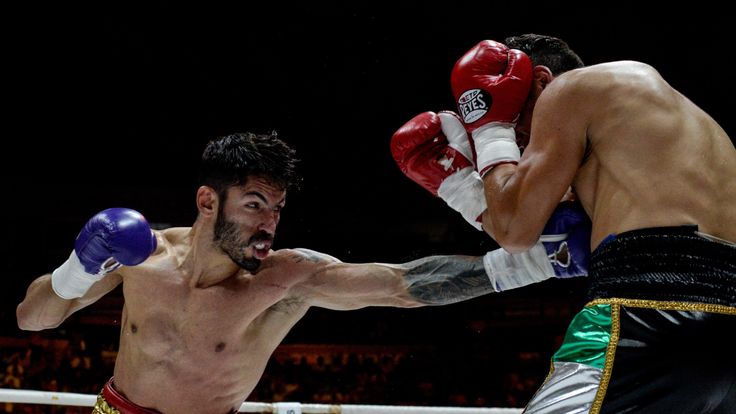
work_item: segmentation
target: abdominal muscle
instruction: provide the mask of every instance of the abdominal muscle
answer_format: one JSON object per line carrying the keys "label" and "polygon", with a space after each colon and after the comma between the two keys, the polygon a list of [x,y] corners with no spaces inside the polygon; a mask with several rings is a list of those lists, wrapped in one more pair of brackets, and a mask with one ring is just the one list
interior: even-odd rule
{"label": "abdominal muscle", "polygon": [[268,358],[247,352],[242,345],[244,341],[231,337],[223,350],[216,353],[216,345],[210,342],[224,339],[207,338],[211,335],[204,333],[199,337],[189,337],[165,327],[158,329],[156,322],[148,321],[146,325],[141,324],[135,334],[129,333],[130,325],[124,326],[114,374],[115,388],[136,404],[163,412],[178,412],[225,413],[238,406],[253,389],[264,368]]}
{"label": "abdominal muscle", "polygon": [[279,305],[285,292],[264,286],[247,278],[204,289],[192,289],[185,284],[170,282],[162,277],[153,278],[146,276],[124,278],[125,306],[123,310],[120,345],[114,372],[114,387],[135,404],[163,412],[221,414],[238,408],[256,386],[272,353],[291,328],[304,314],[307,308],[289,308],[287,312]]}

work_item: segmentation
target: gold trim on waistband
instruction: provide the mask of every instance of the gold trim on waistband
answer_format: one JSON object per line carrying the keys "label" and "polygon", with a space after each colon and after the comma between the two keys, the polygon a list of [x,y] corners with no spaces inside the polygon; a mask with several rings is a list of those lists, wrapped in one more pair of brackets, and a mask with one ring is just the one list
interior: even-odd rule
{"label": "gold trim on waistband", "polygon": [[669,301],[646,300],[640,299],[614,298],[601,298],[588,302],[585,307],[603,304],[616,304],[641,308],[652,308],[664,310],[698,311],[705,312],[727,314],[732,315],[736,315],[736,307],[732,307],[723,305],[691,302]]}
{"label": "gold trim on waistband", "polygon": [[99,394],[96,401],[95,405],[91,414],[121,414],[119,410],[114,407],[110,406],[101,394]]}

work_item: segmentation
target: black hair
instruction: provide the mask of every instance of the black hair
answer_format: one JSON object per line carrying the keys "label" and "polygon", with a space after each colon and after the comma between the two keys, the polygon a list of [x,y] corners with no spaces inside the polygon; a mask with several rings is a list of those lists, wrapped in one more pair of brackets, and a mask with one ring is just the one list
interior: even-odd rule
{"label": "black hair", "polygon": [[282,190],[297,188],[301,180],[296,171],[296,162],[295,151],[284,142],[279,139],[276,132],[262,135],[247,132],[236,133],[215,138],[208,143],[202,155],[199,174],[199,184],[211,187],[223,197],[228,187],[235,185],[244,185],[249,177],[256,176],[264,179],[271,184]]}
{"label": "black hair", "polygon": [[509,48],[521,50],[527,54],[534,65],[542,65],[548,67],[555,76],[570,70],[585,66],[580,57],[570,48],[566,42],[558,38],[550,36],[535,34],[524,34],[522,35],[509,37],[505,39],[505,43]]}

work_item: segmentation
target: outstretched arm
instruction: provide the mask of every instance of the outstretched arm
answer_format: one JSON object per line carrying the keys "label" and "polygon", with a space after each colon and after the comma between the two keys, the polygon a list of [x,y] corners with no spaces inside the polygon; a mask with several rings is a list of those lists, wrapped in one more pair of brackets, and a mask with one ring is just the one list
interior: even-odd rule
{"label": "outstretched arm", "polygon": [[435,256],[424,258],[401,264],[384,264],[380,263],[360,264],[341,263],[337,259],[306,249],[297,249],[294,260],[309,260],[318,264],[317,269],[307,280],[300,284],[300,288],[310,305],[339,310],[357,309],[368,306],[385,306],[412,307],[450,304],[495,291],[485,269],[482,257],[456,256]]}
{"label": "outstretched arm", "polygon": [[481,257],[459,256],[432,256],[397,265],[376,263],[368,264],[347,264],[327,255],[305,249],[295,249],[292,253],[294,262],[311,262],[309,276],[298,286],[302,289],[299,293],[309,304],[334,309],[353,309],[369,306],[388,306],[409,307],[450,304],[490,293],[518,288],[552,278],[567,278],[587,275],[589,255],[590,221],[580,205],[573,202],[559,204],[545,228],[543,237],[530,249],[522,253],[512,254],[503,249],[496,249]]}

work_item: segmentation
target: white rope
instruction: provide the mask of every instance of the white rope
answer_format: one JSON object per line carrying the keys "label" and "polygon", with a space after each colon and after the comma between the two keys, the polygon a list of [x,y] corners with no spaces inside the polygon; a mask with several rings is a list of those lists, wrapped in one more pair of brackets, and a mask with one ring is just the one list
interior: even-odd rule
{"label": "white rope", "polygon": [[[307,414],[325,414],[329,413],[350,414],[423,414],[431,413],[444,414],[520,414],[523,410],[512,408],[485,408],[463,407],[441,407],[419,406],[399,406],[377,405],[342,405],[334,406],[311,404],[301,404],[302,413]],[[327,410],[331,407],[336,407],[331,411]],[[241,406],[241,413],[243,409]]]}
{"label": "white rope", "polygon": [[[286,414],[424,414],[432,413],[451,414],[520,414],[522,409],[510,408],[433,407],[409,406],[368,405],[339,405],[317,404],[283,403],[264,403],[244,402],[238,412],[253,413]],[[96,401],[97,395],[57,392],[8,389],[0,388],[0,402],[58,405],[93,407]]]}
{"label": "white rope", "polygon": [[41,391],[26,390],[6,389],[0,388],[0,402],[23,403],[60,405],[81,406],[91,407],[95,405],[96,399],[95,395]]}

